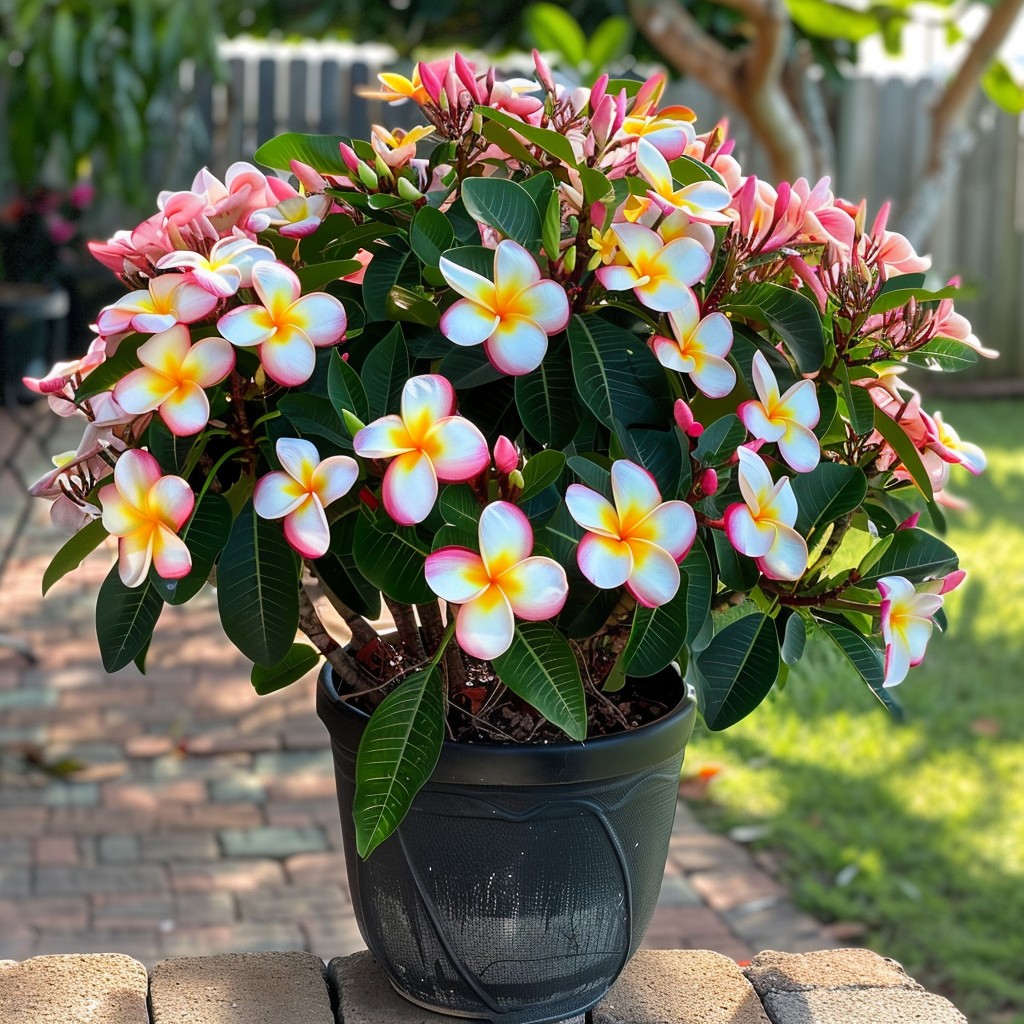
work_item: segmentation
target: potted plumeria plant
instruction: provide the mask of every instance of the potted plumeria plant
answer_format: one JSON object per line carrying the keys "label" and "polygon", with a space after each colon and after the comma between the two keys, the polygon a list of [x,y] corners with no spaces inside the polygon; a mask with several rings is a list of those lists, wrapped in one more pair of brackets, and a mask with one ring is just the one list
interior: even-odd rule
{"label": "potted plumeria plant", "polygon": [[[827,180],[773,186],[741,172],[721,125],[698,135],[691,110],[659,106],[664,80],[608,81],[566,92],[537,58],[535,80],[507,80],[460,57],[381,78],[380,98],[419,106],[421,127],[373,131],[370,141],[286,134],[260,147],[255,160],[278,175],[236,163],[221,182],[204,169],[188,192],[163,193],[153,217],[92,250],[130,289],[99,314],[90,353],[32,384],[60,413],[86,419],[85,438],[34,490],[54,499],[53,518],[76,531],[45,573],[48,588],[108,537],[117,537],[119,560],[101,587],[96,630],[107,670],[143,663],[163,605],[184,603],[213,582],[226,635],[253,663],[253,683],[262,693],[292,683],[325,659],[317,705],[334,738],[352,889],[365,938],[402,992],[425,1005],[512,1022],[565,1018],[595,1003],[639,943],[656,898],[671,825],[680,760],[696,707],[710,729],[723,729],[751,712],[800,657],[808,635],[834,645],[882,702],[922,657],[946,593],[963,578],[955,553],[938,537],[952,464],[979,473],[985,459],[901,380],[906,365],[959,371],[987,354],[950,302],[956,286],[926,287],[927,260],[863,206],[834,198]],[[334,636],[324,622],[332,608],[347,628]]]}

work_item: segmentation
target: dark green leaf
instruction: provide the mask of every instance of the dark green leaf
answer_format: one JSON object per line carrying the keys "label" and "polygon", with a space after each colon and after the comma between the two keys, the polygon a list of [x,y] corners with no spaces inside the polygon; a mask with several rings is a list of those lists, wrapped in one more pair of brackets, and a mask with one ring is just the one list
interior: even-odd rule
{"label": "dark green leaf", "polygon": [[567,461],[568,468],[587,486],[606,497],[611,498],[610,470],[592,459],[584,456],[572,456]]}
{"label": "dark green leaf", "polygon": [[530,249],[535,249],[539,246],[541,237],[541,215],[531,195],[519,184],[507,178],[467,178],[462,185],[462,198],[468,212],[479,222],[491,226],[507,237]]}
{"label": "dark green leaf", "polygon": [[389,522],[381,524],[390,528],[387,532],[378,528],[364,515],[359,515],[355,526],[354,551],[356,565],[361,574],[372,584],[392,599],[407,604],[417,604],[435,600],[436,596],[427,584],[424,573],[425,558],[430,552],[430,545],[422,541],[414,527],[401,527]]}
{"label": "dark green leaf", "polygon": [[340,422],[344,425],[342,413],[346,410],[352,413],[361,421],[365,423],[369,420],[369,408],[364,388],[357,372],[341,356],[340,352],[335,351],[331,356],[328,374],[328,395]]}
{"label": "dark green leaf", "polygon": [[[558,618],[558,627],[571,639],[582,639],[593,636],[607,621],[621,596],[619,591],[598,588],[582,577],[571,550],[562,563],[568,566],[569,594],[565,605]],[[543,538],[549,539],[546,532]]]}
{"label": "dark green leaf", "polygon": [[251,672],[251,682],[257,694],[262,696],[281,689],[301,679],[319,663],[321,655],[314,648],[302,643],[294,643],[282,661],[272,666],[253,665]]}
{"label": "dark green leaf", "polygon": [[574,402],[575,390],[572,368],[563,346],[561,351],[548,353],[544,360],[536,370],[515,378],[515,395],[516,405],[524,427],[535,440],[552,448],[561,449],[571,441],[579,421]]}
{"label": "dark green leaf", "polygon": [[881,293],[875,300],[870,309],[871,315],[878,315],[904,306],[913,299],[920,303],[955,298],[961,290],[956,286],[949,286],[934,291],[916,287],[894,288]]}
{"label": "dark green leaf", "polygon": [[356,789],[353,808],[357,851],[364,859],[398,828],[418,791],[431,775],[441,751],[444,735],[444,682],[441,667],[433,666],[413,674],[384,699],[368,723],[360,743],[356,761]]}
{"label": "dark green leaf", "polygon": [[618,423],[616,430],[616,436],[626,456],[649,471],[655,479],[664,500],[671,500],[677,497],[683,468],[683,453],[680,443],[680,434],[673,428],[662,430],[636,427],[629,429]]}
{"label": "dark green leaf", "polygon": [[296,274],[301,284],[303,294],[319,290],[329,283],[355,273],[361,269],[363,264],[354,259],[328,261],[321,263],[312,263],[297,270]]}
{"label": "dark green leaf", "polygon": [[746,439],[746,428],[735,414],[729,412],[716,420],[701,434],[693,453],[694,458],[702,465],[707,467],[724,465],[734,457],[737,449]]}
{"label": "dark green leaf", "polygon": [[814,303],[805,296],[787,287],[766,283],[762,283],[745,290],[733,301],[722,305],[722,309],[765,322],[778,334],[796,361],[802,373],[816,373],[824,361],[824,334],[820,315]]}
{"label": "dark green leaf", "polygon": [[98,594],[96,608],[96,631],[105,672],[113,673],[129,665],[147,647],[164,604],[149,578],[137,587],[130,588],[121,583],[116,564],[104,579]]}
{"label": "dark green leaf", "polygon": [[381,599],[379,590],[365,579],[356,566],[354,553],[356,523],[363,517],[357,512],[352,512],[335,520],[330,526],[331,538],[329,549],[326,554],[312,563],[314,571],[322,585],[354,612],[371,620],[379,617],[381,613]]}
{"label": "dark green leaf", "polygon": [[178,580],[164,580],[154,576],[153,582],[163,599],[169,604],[178,605],[185,603],[197,594],[208,580],[215,562],[226,542],[232,526],[232,512],[227,500],[220,494],[208,490],[194,508],[192,515],[180,533],[192,556],[192,568],[188,575]]}
{"label": "dark green leaf", "polygon": [[494,367],[488,358],[483,346],[466,347],[449,345],[447,354],[443,357],[438,372],[452,383],[458,392],[490,384],[503,379],[505,375]]}
{"label": "dark green leaf", "polygon": [[848,418],[855,433],[859,436],[864,436],[872,431],[874,427],[874,412],[875,406],[869,390],[863,386],[851,384],[848,370],[844,363],[839,363],[837,370],[842,382],[843,392]]}
{"label": "dark green leaf", "polygon": [[291,646],[298,626],[298,574],[295,554],[285,540],[280,524],[257,517],[251,501],[245,505],[235,521],[218,564],[218,605],[223,628],[228,637],[244,655],[257,664],[275,665],[284,658]]}
{"label": "dark green leaf", "polygon": [[443,253],[445,259],[488,279],[493,281],[494,250],[480,245],[465,245],[448,250]]}
{"label": "dark green leaf", "polygon": [[369,418],[374,419],[399,410],[403,388],[410,375],[409,358],[401,327],[397,325],[371,350],[363,365],[361,379],[367,399]]}
{"label": "dark green leaf", "polygon": [[797,501],[798,514],[795,529],[807,538],[814,528],[830,522],[834,522],[859,507],[866,494],[867,482],[863,471],[857,467],[822,461],[809,473],[794,474],[791,478],[792,489]]}
{"label": "dark green leaf", "polygon": [[260,146],[254,154],[255,160],[265,166],[281,170],[289,170],[293,160],[298,160],[312,167],[322,174],[346,176],[349,172],[340,154],[339,143],[343,142],[347,144],[351,141],[343,136],[329,135],[310,135],[290,132],[279,135]]}
{"label": "dark green leaf", "polygon": [[718,567],[719,577],[728,588],[738,593],[749,591],[756,583],[760,575],[758,567],[752,559],[737,552],[723,532],[719,530],[713,530],[712,535]]}
{"label": "dark green leaf", "polygon": [[555,131],[530,125],[503,111],[487,107],[478,107],[477,110],[487,119],[498,123],[509,129],[569,167],[575,167],[577,162],[572,146],[567,138]]}
{"label": "dark green leaf", "polygon": [[332,403],[328,398],[308,393],[291,392],[283,396],[278,403],[278,409],[300,436],[305,438],[311,436],[323,438],[336,446],[351,447],[350,433]]}
{"label": "dark green leaf", "polygon": [[933,499],[933,489],[919,452],[902,427],[880,409],[876,407],[874,416],[875,428],[896,452],[904,466],[929,503]]}
{"label": "dark green leaf", "polygon": [[396,242],[395,246],[376,246],[373,258],[367,266],[363,281],[363,297],[366,316],[369,321],[382,321],[387,319],[387,307],[388,297],[392,289],[399,281],[410,255],[410,251]]}
{"label": "dark green leaf", "polygon": [[666,667],[676,659],[685,640],[687,629],[687,579],[682,575],[680,586],[675,596],[667,603],[655,608],[637,607],[630,636],[623,653],[624,668],[629,675],[643,677],[653,675]]}
{"label": "dark green leaf", "polygon": [[[569,513],[563,501],[558,506],[537,537],[538,542],[543,544],[557,561],[564,566],[571,566],[575,564],[575,551],[578,543],[583,535],[583,531]],[[568,602],[573,602],[574,592],[571,584]]]}
{"label": "dark green leaf", "polygon": [[861,679],[875,692],[881,689],[884,677],[884,669],[881,652],[858,633],[853,630],[829,621],[819,621],[818,625],[833,642],[857,672]]}
{"label": "dark green leaf", "polygon": [[687,581],[687,630],[685,640],[687,645],[694,645],[705,623],[711,618],[711,600],[714,590],[714,581],[709,557],[700,539],[697,539],[687,556],[679,566]]}
{"label": "dark green leaf", "polygon": [[969,369],[978,363],[978,354],[975,349],[961,341],[951,338],[939,337],[932,340],[920,348],[908,354],[905,359],[907,363],[935,371],[950,372],[957,372]]}
{"label": "dark green leaf", "polygon": [[75,394],[75,400],[79,402],[111,389],[125,376],[131,371],[138,368],[142,365],[137,353],[138,348],[149,339],[149,335],[131,334],[124,338],[119,344],[116,352],[88,374]]}
{"label": "dark green leaf", "polygon": [[425,266],[437,267],[442,254],[452,247],[455,240],[454,230],[448,218],[438,210],[429,206],[424,206],[417,213],[413,219],[410,229],[409,240],[413,251]]}
{"label": "dark green leaf", "polygon": [[539,493],[559,478],[566,464],[566,460],[563,453],[553,450],[542,450],[527,460],[523,470],[525,485],[517,500],[524,503]]}
{"label": "dark green leaf", "polygon": [[915,584],[929,579],[943,577],[958,567],[957,553],[942,541],[920,528],[898,530],[893,536],[893,540],[861,581],[862,587],[873,584],[880,578],[894,575],[903,576]]}
{"label": "dark green leaf", "polygon": [[438,325],[440,318],[440,312],[435,304],[421,292],[396,285],[389,292],[386,305],[388,320],[407,322],[433,327]]}
{"label": "dark green leaf", "polygon": [[481,511],[480,503],[468,485],[464,484],[446,485],[440,492],[438,508],[445,522],[450,525],[476,533]]}
{"label": "dark green leaf", "polygon": [[714,636],[707,648],[698,654],[695,660],[699,669],[697,692],[698,704],[707,726],[714,731],[723,730],[743,719],[761,703],[771,689],[779,673],[780,655],[778,640],[772,620],[760,613],[755,613],[730,623]]}
{"label": "dark green leaf", "polygon": [[109,536],[100,519],[94,519],[67,540],[56,553],[44,572],[42,579],[42,594],[45,595],[53,585],[70,572],[77,568],[85,558]]}
{"label": "dark green leaf", "polygon": [[517,622],[512,644],[506,653],[493,660],[494,668],[502,682],[536,709],[550,722],[563,730],[573,739],[582,741],[586,737],[587,715],[583,685],[575,655],[567,641],[555,627],[545,622]]}

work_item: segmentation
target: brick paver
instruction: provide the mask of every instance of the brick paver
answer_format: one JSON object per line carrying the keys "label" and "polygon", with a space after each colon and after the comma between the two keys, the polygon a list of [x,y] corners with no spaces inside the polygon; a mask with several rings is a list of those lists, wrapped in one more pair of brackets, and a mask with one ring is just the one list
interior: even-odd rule
{"label": "brick paver", "polygon": [[[361,948],[348,897],[328,739],[314,712],[312,678],[261,699],[251,689],[248,666],[220,634],[214,596],[207,592],[186,607],[164,608],[143,675],[134,666],[112,677],[103,671],[92,627],[96,591],[114,559],[109,544],[41,598],[40,577],[61,540],[50,526],[45,502],[34,502],[0,581],[0,622],[6,632],[30,642],[36,663],[0,647],[0,959],[22,960],[41,953],[120,951],[151,965],[165,956],[305,948],[326,960]],[[714,950],[739,961],[766,947],[798,952],[836,944],[813,921],[796,912],[772,875],[729,839],[707,833],[681,803],[661,899],[647,937],[647,947]],[[33,479],[48,468],[41,449],[23,446],[15,464],[24,481]],[[0,501],[0,552],[15,528],[22,505]],[[66,423],[46,450],[65,451],[78,441]],[[48,415],[44,408],[14,410],[39,430]],[[11,433],[10,411],[0,410],[0,439]]]}

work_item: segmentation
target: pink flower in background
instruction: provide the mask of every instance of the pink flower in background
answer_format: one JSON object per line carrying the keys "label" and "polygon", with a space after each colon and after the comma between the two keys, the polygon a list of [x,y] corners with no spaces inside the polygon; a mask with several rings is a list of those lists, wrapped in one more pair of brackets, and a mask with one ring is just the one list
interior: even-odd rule
{"label": "pink flower in background", "polygon": [[456,616],[456,638],[461,648],[471,656],[486,661],[503,655],[512,643],[515,616],[531,622],[551,619],[560,612],[567,598],[568,586],[565,570],[551,558],[532,555],[534,539],[527,516],[512,503],[497,501],[486,506],[481,515],[478,529],[479,553],[457,546],[443,547],[427,556],[425,567],[427,583],[440,598],[459,607]]}

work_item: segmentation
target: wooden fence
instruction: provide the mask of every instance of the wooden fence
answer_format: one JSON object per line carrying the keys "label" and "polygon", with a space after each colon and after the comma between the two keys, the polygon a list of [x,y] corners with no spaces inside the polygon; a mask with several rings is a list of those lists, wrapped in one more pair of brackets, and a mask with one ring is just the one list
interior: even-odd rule
{"label": "wooden fence", "polygon": [[[255,146],[285,130],[366,137],[372,123],[409,126],[416,113],[411,104],[393,107],[357,96],[356,86],[375,82],[378,72],[399,67],[390,46],[303,42],[294,44],[234,39],[222,45],[227,72],[224,81],[184,81],[193,96],[189,145],[173,152],[174,179],[203,162],[220,173],[234,160],[250,158]],[[930,246],[936,272],[944,277],[960,274],[966,291],[957,307],[970,319],[979,337],[1003,354],[997,362],[985,360],[964,375],[930,377],[923,384],[930,392],[970,390],[1024,393],[1024,237],[1024,137],[1020,121],[981,101],[957,143],[966,154]],[[867,197],[872,213],[886,199],[892,199],[897,211],[912,189],[927,146],[928,110],[939,84],[935,79],[880,78],[859,72],[836,97],[837,194],[852,198]],[[698,110],[700,126],[708,126],[730,112],[694,82],[673,85],[674,98]],[[739,116],[730,120],[742,164],[753,172],[769,175]],[[169,168],[165,165],[162,185],[166,187]]]}

